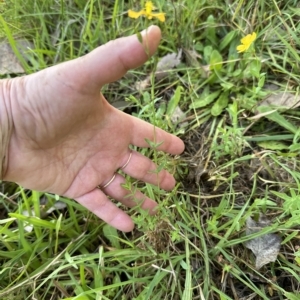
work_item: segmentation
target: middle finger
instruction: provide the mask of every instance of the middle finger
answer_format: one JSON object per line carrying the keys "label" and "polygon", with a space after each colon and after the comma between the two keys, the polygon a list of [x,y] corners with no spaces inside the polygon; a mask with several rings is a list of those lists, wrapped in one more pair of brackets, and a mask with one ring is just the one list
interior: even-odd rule
{"label": "middle finger", "polygon": [[153,161],[136,151],[132,151],[132,155],[130,160],[126,167],[122,169],[124,173],[134,178],[154,185],[158,185],[161,189],[169,190],[173,189],[176,183],[174,177],[168,172],[164,169],[158,172],[158,167]]}

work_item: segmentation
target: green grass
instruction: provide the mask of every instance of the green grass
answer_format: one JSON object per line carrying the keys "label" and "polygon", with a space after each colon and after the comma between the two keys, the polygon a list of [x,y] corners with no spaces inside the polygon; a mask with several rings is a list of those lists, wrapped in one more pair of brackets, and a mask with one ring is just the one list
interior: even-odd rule
{"label": "green grass", "polygon": [[[153,2],[158,8],[166,13],[166,23],[144,19],[133,20],[127,17],[127,9],[139,10],[143,4],[137,1],[80,0],[70,1],[41,0],[37,1],[6,0],[0,3],[0,38],[8,40],[17,56],[21,56],[14,44],[17,38],[26,38],[34,44],[27,61],[23,59],[21,63],[28,74],[55,64],[81,56],[112,39],[136,33],[151,24],[159,24],[163,33],[162,42],[156,55],[141,68],[131,71],[117,83],[106,86],[104,94],[112,103],[127,100],[131,113],[183,138],[186,145],[186,151],[181,157],[172,158],[152,150],[140,150],[146,155],[152,157],[159,166],[165,166],[179,179],[176,188],[168,193],[149,185],[145,186],[128,179],[128,187],[137,187],[159,202],[160,208],[156,216],[150,217],[137,209],[129,211],[136,223],[136,228],[132,233],[124,234],[109,227],[71,199],[25,190],[11,183],[1,183],[0,256],[0,299],[75,299],[79,300],[112,299],[160,300],[165,299],[299,299],[300,285],[299,222],[300,218],[299,109],[271,111],[271,107],[257,107],[268,93],[265,84],[277,84],[280,90],[298,94],[299,76],[300,18],[298,1],[246,1],[194,0]],[[277,261],[255,270],[255,256],[245,246],[246,240],[267,233],[276,233],[283,239]],[[182,48],[183,56],[181,63],[161,82],[152,78],[150,86],[141,92],[135,89],[136,82],[144,80],[155,68],[160,57]],[[262,231],[251,236],[245,234],[246,218],[254,217],[264,213],[273,223]],[[254,31],[259,35],[250,53],[238,54],[236,48],[242,37]],[[177,102],[186,115],[186,127],[180,127],[169,120]],[[48,200],[48,208],[59,198],[68,208],[47,215],[41,201]],[[282,144],[285,148],[274,149],[274,142]],[[32,224],[31,233],[24,229]],[[23,216],[24,209],[32,216]],[[256,118],[258,113],[264,114],[261,118]]]}

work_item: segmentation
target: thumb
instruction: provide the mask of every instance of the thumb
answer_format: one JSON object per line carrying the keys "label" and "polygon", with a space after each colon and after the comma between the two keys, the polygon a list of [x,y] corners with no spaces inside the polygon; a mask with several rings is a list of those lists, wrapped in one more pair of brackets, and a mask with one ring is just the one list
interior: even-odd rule
{"label": "thumb", "polygon": [[120,79],[129,70],[138,67],[147,61],[155,52],[159,44],[161,37],[161,32],[159,27],[153,25],[141,32],[142,41],[137,35],[121,38],[111,41],[104,45],[97,48],[87,55],[82,58],[82,71],[83,75],[90,78],[90,82],[92,82],[98,87],[103,85]]}

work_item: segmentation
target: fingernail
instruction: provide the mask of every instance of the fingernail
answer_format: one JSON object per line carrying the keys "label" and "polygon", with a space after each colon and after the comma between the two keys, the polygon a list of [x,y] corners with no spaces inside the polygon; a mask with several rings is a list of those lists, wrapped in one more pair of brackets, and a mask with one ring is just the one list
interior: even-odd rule
{"label": "fingernail", "polygon": [[152,25],[142,31],[141,34],[143,37],[147,35],[145,34],[149,34],[149,32],[153,29],[154,25]]}

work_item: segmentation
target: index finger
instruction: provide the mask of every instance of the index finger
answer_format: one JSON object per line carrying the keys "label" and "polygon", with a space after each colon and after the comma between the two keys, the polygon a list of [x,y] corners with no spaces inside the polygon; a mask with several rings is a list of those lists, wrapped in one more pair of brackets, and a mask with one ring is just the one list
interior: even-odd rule
{"label": "index finger", "polygon": [[131,119],[132,125],[131,140],[131,144],[139,147],[150,148],[151,146],[149,143],[149,141],[159,146],[155,149],[174,155],[179,154],[183,152],[185,147],[183,141],[179,138],[174,135],[167,132],[151,124],[132,116],[131,115],[132,121]]}

